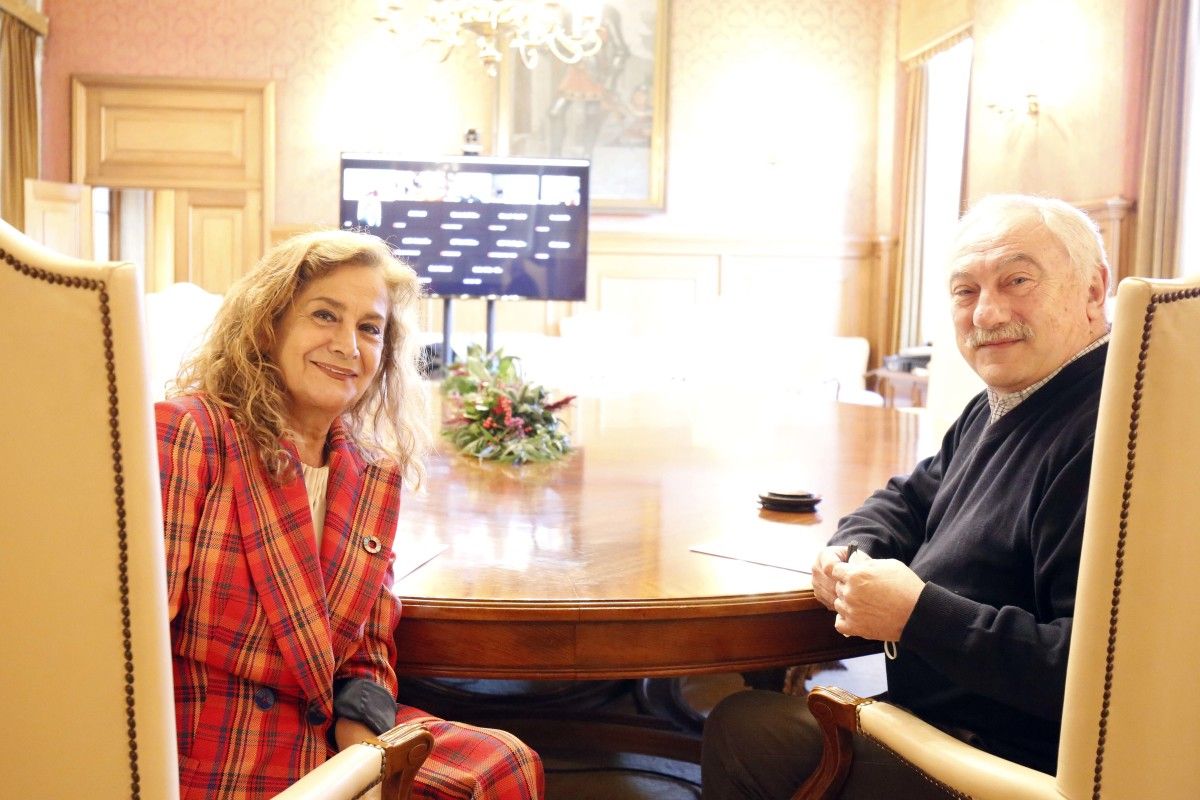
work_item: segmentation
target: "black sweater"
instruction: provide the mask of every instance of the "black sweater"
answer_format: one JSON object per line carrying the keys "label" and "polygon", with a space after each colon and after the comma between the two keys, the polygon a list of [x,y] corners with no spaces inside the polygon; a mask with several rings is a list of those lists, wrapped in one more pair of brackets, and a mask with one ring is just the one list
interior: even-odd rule
{"label": "black sweater", "polygon": [[900,638],[897,659],[887,662],[889,698],[935,725],[972,730],[982,748],[1048,773],[1055,772],[1069,646],[1097,410],[1107,346],[1102,346],[1065,366],[1058,375],[993,424],[988,424],[989,406],[984,392],[971,401],[944,439],[939,453],[919,463],[911,475],[894,478],[855,512],[842,519],[831,543],[857,542],[872,558],[895,558],[907,563],[927,583]]}

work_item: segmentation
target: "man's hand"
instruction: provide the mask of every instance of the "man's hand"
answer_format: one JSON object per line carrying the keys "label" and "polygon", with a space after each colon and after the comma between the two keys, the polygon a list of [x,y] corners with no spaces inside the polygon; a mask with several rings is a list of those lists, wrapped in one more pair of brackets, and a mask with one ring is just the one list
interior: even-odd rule
{"label": "man's hand", "polygon": [[834,610],[835,591],[836,581],[832,571],[835,565],[843,564],[847,559],[848,548],[845,544],[840,546],[828,546],[819,551],[812,570],[812,581],[815,594],[818,600],[830,610]]}
{"label": "man's hand", "polygon": [[[830,564],[828,572],[833,581],[833,596],[832,609],[837,612],[835,627],[840,633],[884,641],[898,641],[924,586],[924,581],[903,563],[894,559],[871,559],[861,552],[855,554],[850,563],[842,562]],[[817,582],[814,571],[814,587]]]}

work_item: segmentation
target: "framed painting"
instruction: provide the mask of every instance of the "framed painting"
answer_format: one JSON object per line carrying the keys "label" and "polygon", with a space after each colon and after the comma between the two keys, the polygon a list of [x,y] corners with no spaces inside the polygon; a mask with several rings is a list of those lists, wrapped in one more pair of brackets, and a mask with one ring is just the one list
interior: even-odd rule
{"label": "framed painting", "polygon": [[668,0],[605,0],[602,7],[602,47],[593,55],[573,64],[566,64],[545,52],[534,69],[526,69],[517,58],[505,58],[505,88],[500,99],[501,135],[507,138],[507,152],[513,156],[579,158],[591,162],[590,183],[591,208],[605,213],[648,213],[664,209]]}

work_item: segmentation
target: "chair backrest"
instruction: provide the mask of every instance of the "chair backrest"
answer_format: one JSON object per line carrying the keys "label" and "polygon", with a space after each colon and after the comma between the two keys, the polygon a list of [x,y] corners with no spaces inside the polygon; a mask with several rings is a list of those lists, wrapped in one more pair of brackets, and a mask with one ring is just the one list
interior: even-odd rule
{"label": "chair backrest", "polygon": [[0,751],[0,786],[7,797],[177,797],[177,769],[160,502],[144,343],[139,274],[131,264],[89,263],[54,254],[0,221],[0,342],[4,343],[0,406],[5,421],[0,466],[0,620],[0,699],[9,732]]}
{"label": "chair backrest", "polygon": [[1127,279],[1119,286],[1113,329],[1101,398],[1070,657],[1058,771],[1059,789],[1066,798],[1200,798],[1200,540],[1196,522],[1200,514],[1200,280],[1182,281]]}

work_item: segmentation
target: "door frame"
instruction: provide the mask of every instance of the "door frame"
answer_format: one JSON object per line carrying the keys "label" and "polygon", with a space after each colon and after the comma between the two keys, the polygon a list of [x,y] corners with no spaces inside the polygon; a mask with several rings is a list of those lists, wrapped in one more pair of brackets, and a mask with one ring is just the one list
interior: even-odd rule
{"label": "door frame", "polygon": [[[275,153],[274,81],[190,79],[100,75],[72,76],[72,182],[116,189],[174,190],[194,192],[241,192],[258,200],[255,224],[247,227],[251,263],[267,249],[274,213]],[[176,242],[174,251],[192,253],[191,241]]]}

